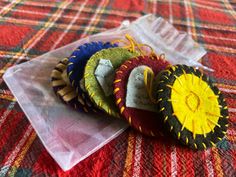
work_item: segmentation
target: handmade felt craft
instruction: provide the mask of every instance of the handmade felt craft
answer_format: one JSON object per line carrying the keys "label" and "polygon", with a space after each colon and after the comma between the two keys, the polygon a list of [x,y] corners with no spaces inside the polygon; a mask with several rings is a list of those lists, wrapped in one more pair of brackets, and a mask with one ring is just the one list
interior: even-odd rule
{"label": "handmade felt craft", "polygon": [[113,47],[117,47],[117,45],[116,44],[112,44],[109,42],[104,43],[99,41],[100,42],[96,42],[86,43],[80,46],[75,50],[74,50],[72,54],[69,58],[69,62],[67,68],[67,73],[72,86],[77,89],[80,89],[80,82],[83,77],[84,71],[85,66],[90,57],[97,52],[103,49],[105,49]]}
{"label": "handmade felt craft", "polygon": [[[80,46],[75,50],[73,52],[69,58],[69,62],[67,68],[67,74],[69,78],[71,85],[75,88],[78,95],[85,97],[86,101],[90,99],[87,94],[87,93],[84,88],[84,82],[83,77],[84,73],[84,69],[87,62],[90,57],[97,52],[103,49],[105,49],[113,47],[117,47],[117,45],[116,44],[112,44],[109,42],[103,43],[105,42],[98,41],[100,42],[96,42],[86,43]],[[90,104],[92,104],[95,110],[96,108],[91,101]]]}
{"label": "handmade felt craft", "polygon": [[205,149],[212,146],[221,140],[225,136],[228,125],[228,111],[227,106],[222,94],[207,76],[196,69],[183,65],[176,65],[162,72],[156,90],[159,108],[161,114],[166,127],[176,139],[180,140],[184,144],[195,149]]}
{"label": "handmade felt craft", "polygon": [[[110,60],[111,63],[114,69],[118,68],[124,61],[128,59],[138,55],[138,53],[134,52],[130,52],[129,50],[122,48],[117,48],[119,47],[115,48],[104,49],[98,52],[91,57],[88,61],[85,68],[84,79],[85,77],[85,87],[90,97],[90,98],[97,106],[98,107],[103,110],[110,115],[114,116],[115,117],[120,117],[118,108],[117,108],[115,104],[113,95],[107,96],[105,94],[95,75],[95,71],[101,59],[105,59]],[[107,77],[109,76],[104,76]]]}
{"label": "handmade felt craft", "polygon": [[[147,90],[143,91],[144,83],[144,70],[147,68],[152,71],[155,76],[161,71],[165,69],[169,64],[166,60],[160,59],[154,56],[150,57],[151,56],[139,56],[126,61],[117,69],[114,82],[114,93],[117,105],[119,109],[121,114],[128,122],[132,127],[146,135],[152,136],[156,136],[161,135],[163,131],[161,119],[159,114],[153,111],[154,101],[150,98],[148,98],[149,94]],[[150,108],[140,107],[138,106],[146,104],[145,103],[151,105],[151,112]],[[138,105],[137,108],[127,106],[127,101],[129,105]],[[131,89],[132,85],[139,88],[136,88]],[[133,97],[138,100],[125,100],[128,99],[133,99]],[[137,81],[133,81],[133,79],[137,79]],[[142,101],[144,101],[144,103],[138,103]],[[138,94],[135,96],[132,94]],[[132,75],[135,74],[136,76]],[[145,106],[148,107],[148,105]]]}
{"label": "handmade felt craft", "polygon": [[65,103],[69,105],[77,110],[82,110],[85,112],[97,112],[96,110],[91,103],[90,100],[86,99],[84,94],[78,95],[75,90],[71,85],[67,76],[66,71],[67,66],[68,62],[68,58],[65,58],[62,60],[56,65],[51,74],[51,83],[54,91],[57,96]]}

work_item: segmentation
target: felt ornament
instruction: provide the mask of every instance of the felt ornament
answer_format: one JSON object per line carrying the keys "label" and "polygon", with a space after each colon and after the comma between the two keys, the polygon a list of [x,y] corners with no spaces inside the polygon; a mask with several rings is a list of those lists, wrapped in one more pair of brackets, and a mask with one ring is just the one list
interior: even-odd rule
{"label": "felt ornament", "polygon": [[174,137],[184,144],[194,149],[205,149],[214,145],[221,140],[225,136],[228,125],[228,109],[222,94],[207,76],[195,68],[184,65],[175,65],[160,74],[159,81],[157,87],[154,91],[157,95],[158,104],[160,112],[162,115],[163,121],[166,127]]}
{"label": "felt ornament", "polygon": [[80,46],[75,50],[74,50],[72,54],[69,58],[69,61],[67,69],[67,73],[70,81],[73,87],[77,89],[80,89],[80,82],[83,77],[84,69],[87,62],[92,55],[101,50],[113,47],[117,47],[117,45],[116,44],[112,44],[109,42],[103,43],[105,42],[93,42],[89,43],[86,43]]}
{"label": "felt ornament", "polygon": [[[145,84],[144,78],[145,76],[144,70],[149,69],[153,74],[153,76],[156,75],[167,67],[169,64],[167,61],[162,59],[155,56],[139,56],[126,61],[118,68],[115,75],[114,86],[114,93],[117,105],[123,118],[134,128],[139,131],[146,135],[153,136],[159,136],[163,131],[161,119],[159,114],[153,111],[155,105],[155,101],[151,97],[151,93],[147,90],[151,90],[151,84],[149,89],[143,88]],[[131,107],[130,108],[130,104],[138,106],[137,108]],[[145,103],[137,103],[143,101]],[[144,106],[143,108],[140,106]]]}
{"label": "felt ornament", "polygon": [[[100,42],[96,42],[86,43],[80,46],[75,50],[73,52],[69,58],[69,62],[67,68],[67,74],[69,78],[71,85],[75,88],[78,95],[86,97],[84,98],[88,100],[89,100],[89,98],[84,88],[84,82],[83,78],[84,70],[86,64],[90,57],[97,52],[103,49],[105,49],[113,47],[117,47],[117,45],[116,44],[112,44],[109,42],[103,43],[105,42],[98,41]],[[90,104],[93,104],[91,101]]]}
{"label": "felt ornament", "polygon": [[[113,95],[107,96],[105,95],[104,91],[101,86],[96,77],[95,72],[95,71],[99,64],[100,60],[105,59],[110,61],[114,70],[120,66],[124,61],[128,59],[138,55],[138,53],[136,52],[131,52],[125,48],[121,48],[117,47],[118,48],[114,48],[104,49],[98,52],[91,57],[88,61],[85,68],[84,79],[85,77],[85,88],[87,91],[89,95],[91,100],[95,103],[97,107],[103,110],[110,115],[114,116],[115,117],[120,117],[118,108],[117,108],[115,104]],[[104,76],[107,77],[109,76]]]}
{"label": "felt ornament", "polygon": [[75,90],[71,85],[67,76],[66,70],[68,62],[68,58],[65,58],[62,60],[56,65],[51,74],[51,83],[54,91],[57,96],[65,103],[69,105],[75,109],[80,111],[81,110],[85,112],[97,112],[96,110],[91,103],[90,100],[86,99],[85,95],[83,93],[80,95],[77,94]]}

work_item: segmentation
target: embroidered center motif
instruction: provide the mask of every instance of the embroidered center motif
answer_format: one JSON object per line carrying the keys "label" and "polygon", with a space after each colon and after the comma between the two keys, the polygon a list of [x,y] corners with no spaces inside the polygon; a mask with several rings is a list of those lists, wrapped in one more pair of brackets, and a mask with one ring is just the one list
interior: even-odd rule
{"label": "embroidered center motif", "polygon": [[212,90],[205,81],[202,80],[198,77],[192,74],[180,75],[176,80],[175,80],[171,94],[171,97],[174,114],[177,118],[187,129],[195,134],[209,133],[216,125],[220,116],[220,110],[218,101],[216,96]]}

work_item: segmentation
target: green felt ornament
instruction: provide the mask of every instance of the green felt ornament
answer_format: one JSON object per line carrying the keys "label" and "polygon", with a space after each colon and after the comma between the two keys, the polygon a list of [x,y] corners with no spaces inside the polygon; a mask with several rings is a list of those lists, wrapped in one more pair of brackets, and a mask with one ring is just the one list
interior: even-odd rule
{"label": "green felt ornament", "polygon": [[[85,88],[87,91],[89,95],[91,100],[97,105],[97,107],[104,111],[110,115],[116,117],[120,117],[119,110],[116,105],[114,99],[113,94],[109,96],[106,96],[95,75],[95,71],[99,63],[100,59],[103,59],[110,60],[115,71],[118,67],[125,61],[129,59],[138,55],[138,53],[136,52],[131,52],[125,48],[121,48],[117,47],[118,48],[114,48],[106,49],[102,50],[93,55],[88,61],[85,68],[84,78],[85,80]],[[116,90],[113,91],[116,92]]]}

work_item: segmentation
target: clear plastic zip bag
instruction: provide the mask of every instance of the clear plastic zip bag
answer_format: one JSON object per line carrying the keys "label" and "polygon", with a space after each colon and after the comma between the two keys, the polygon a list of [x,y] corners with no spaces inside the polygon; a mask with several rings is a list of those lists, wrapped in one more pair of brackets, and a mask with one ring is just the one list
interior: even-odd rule
{"label": "clear plastic zip bag", "polygon": [[152,15],[146,15],[133,22],[124,21],[120,27],[81,39],[75,42],[55,50],[47,53],[32,60],[12,67],[7,70],[3,77],[8,86],[16,98],[19,104],[24,112],[47,150],[64,171],[68,170],[81,161],[116,137],[126,129],[128,125],[125,121],[115,118],[110,117],[106,115],[102,116],[91,114],[80,113],[63,104],[56,96],[53,91],[50,84],[50,75],[52,70],[55,66],[62,58],[70,56],[73,50],[79,46],[87,42],[98,41],[102,41],[106,42],[124,38],[125,34],[129,34],[135,38],[138,42],[147,44],[151,46],[157,54],[165,53],[167,59],[173,64],[179,63],[203,67],[197,60],[207,53],[202,47],[198,45],[185,33],[177,31],[175,28],[160,17],[158,18]]}

